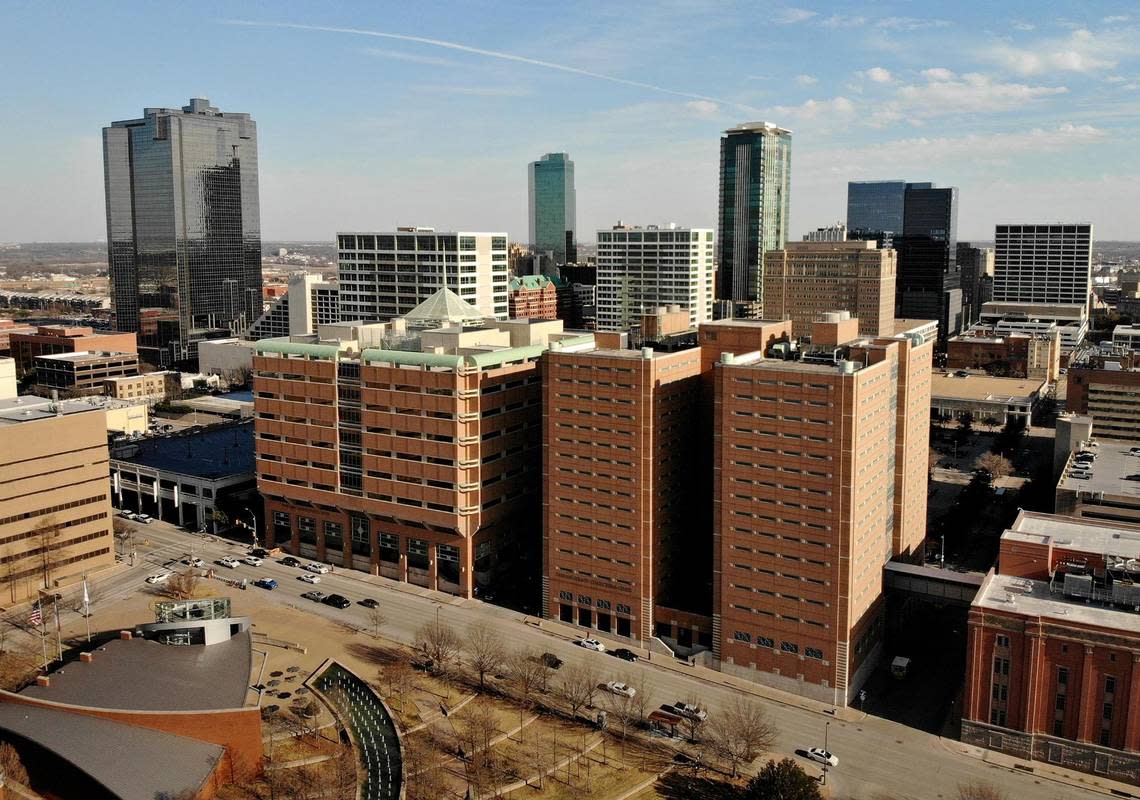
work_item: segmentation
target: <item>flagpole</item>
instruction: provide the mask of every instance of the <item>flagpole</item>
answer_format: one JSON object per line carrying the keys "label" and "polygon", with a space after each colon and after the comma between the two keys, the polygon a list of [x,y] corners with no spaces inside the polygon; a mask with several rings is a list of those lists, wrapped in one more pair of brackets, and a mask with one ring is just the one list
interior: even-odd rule
{"label": "flagpole", "polygon": [[42,610],[42,594],[39,598],[40,606],[37,610],[38,612],[38,621],[40,629],[41,642],[43,657],[43,670],[46,674],[48,670],[48,663],[46,645],[46,631],[44,625]]}
{"label": "flagpole", "polygon": [[86,629],[87,641],[89,644],[91,640],[90,625],[90,611],[89,613],[90,600],[86,575],[84,575],[83,580],[84,615],[86,623]]}
{"label": "flagpole", "polygon": [[57,638],[58,658],[62,665],[63,655],[61,637],[61,631],[59,605],[59,601],[55,599],[54,604],[55,617],[57,632]]}

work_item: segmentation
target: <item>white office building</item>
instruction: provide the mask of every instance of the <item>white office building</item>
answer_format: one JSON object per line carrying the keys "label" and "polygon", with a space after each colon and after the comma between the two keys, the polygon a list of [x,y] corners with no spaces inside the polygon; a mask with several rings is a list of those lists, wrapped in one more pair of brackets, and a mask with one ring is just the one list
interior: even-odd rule
{"label": "white office building", "polygon": [[337,284],[326,282],[320,274],[297,273],[289,277],[285,294],[275,298],[267,310],[244,332],[244,338],[250,340],[279,337],[308,335],[313,333],[319,325],[339,322],[339,297]]}
{"label": "white office building", "polygon": [[447,288],[492,318],[508,319],[508,238],[505,232],[436,232],[433,228],[402,227],[390,232],[341,232],[337,233],[340,321],[385,321],[406,314],[441,288]]}
{"label": "white office building", "polygon": [[619,223],[611,229],[597,231],[597,330],[624,330],[639,322],[643,312],[662,306],[678,305],[688,310],[692,327],[713,320],[714,238],[713,229],[683,228],[671,224],[666,226],[629,227]]}

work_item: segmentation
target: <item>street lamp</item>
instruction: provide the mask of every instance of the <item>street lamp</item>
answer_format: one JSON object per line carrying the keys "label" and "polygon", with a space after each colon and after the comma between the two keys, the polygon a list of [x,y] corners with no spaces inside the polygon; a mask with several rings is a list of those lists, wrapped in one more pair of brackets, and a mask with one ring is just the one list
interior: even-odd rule
{"label": "street lamp", "polygon": [[[831,720],[825,721],[824,752],[825,758],[829,758],[830,754],[828,750],[828,733]],[[822,779],[822,785],[827,786],[827,776],[829,763],[825,761],[823,766]]]}
{"label": "street lamp", "polygon": [[250,514],[251,520],[251,529],[253,545],[254,549],[258,546],[257,527],[257,521],[256,516],[252,510],[248,507],[242,507],[244,511]]}
{"label": "street lamp", "polygon": [[940,537],[940,569],[945,569],[945,534],[943,533]]}

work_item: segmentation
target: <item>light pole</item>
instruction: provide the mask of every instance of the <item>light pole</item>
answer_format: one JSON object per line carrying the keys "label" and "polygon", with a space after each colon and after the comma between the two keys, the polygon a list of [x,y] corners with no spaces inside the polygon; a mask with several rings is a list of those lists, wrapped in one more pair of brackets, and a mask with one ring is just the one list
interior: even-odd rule
{"label": "light pole", "polygon": [[252,510],[248,507],[243,507],[244,511],[250,514],[251,520],[251,529],[253,545],[254,549],[258,546],[257,527],[257,521],[256,516]]}
{"label": "light pole", "polygon": [[[830,754],[828,750],[828,733],[830,724],[830,720],[825,721],[824,754],[826,758],[830,758]],[[823,766],[822,779],[822,785],[827,786],[827,776],[829,763],[825,761]]]}
{"label": "light pole", "polygon": [[945,568],[945,534],[940,535],[940,568],[944,570]]}

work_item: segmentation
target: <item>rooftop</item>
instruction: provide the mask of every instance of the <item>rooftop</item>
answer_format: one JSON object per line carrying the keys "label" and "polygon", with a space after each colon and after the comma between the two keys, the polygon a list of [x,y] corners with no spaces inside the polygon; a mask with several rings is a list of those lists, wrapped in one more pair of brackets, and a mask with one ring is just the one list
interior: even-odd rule
{"label": "rooftop", "polygon": [[973,606],[991,610],[1051,619],[1062,625],[1091,625],[1115,630],[1125,634],[1140,635],[1140,614],[1121,610],[1109,605],[1100,605],[1088,603],[1081,599],[1069,599],[1059,592],[1053,594],[1048,582],[1000,574],[992,574],[986,578],[974,601]]}
{"label": "rooftop", "polygon": [[245,704],[251,673],[252,654],[250,632],[242,630],[226,641],[210,645],[176,646],[141,638],[111,640],[96,650],[91,663],[73,662],[51,673],[49,686],[30,685],[21,694],[60,703],[102,708],[141,711],[182,711],[242,708]]}
{"label": "rooftop", "polygon": [[1046,543],[1051,540],[1054,546],[1070,550],[1102,555],[1107,553],[1126,558],[1140,558],[1140,526],[1110,523],[1102,520],[1088,521],[1075,517],[1022,511],[1009,529],[1002,534],[1003,539],[1036,543]]}
{"label": "rooftop", "polygon": [[965,377],[957,377],[952,373],[933,373],[931,393],[933,398],[985,401],[1022,401],[1026,403],[1041,392],[1045,381],[1038,379],[1030,379],[991,377],[983,374],[971,373]]}
{"label": "rooftop", "polygon": [[488,315],[444,286],[403,316],[410,325],[419,327],[426,323],[435,324],[442,322],[464,323],[479,322],[485,319]]}
{"label": "rooftop", "polygon": [[248,422],[234,425],[219,426],[170,436],[144,439],[115,451],[111,461],[128,463],[152,468],[159,471],[210,479],[216,479],[255,473],[253,424]]}
{"label": "rooftop", "polygon": [[58,416],[114,408],[121,408],[146,404],[124,400],[118,400],[102,396],[68,399],[57,401],[33,395],[26,395],[18,397],[0,400],[0,426],[47,419]]}
{"label": "rooftop", "polygon": [[[1098,458],[1089,466],[1090,477],[1083,479],[1072,477],[1073,454],[1071,454],[1057,486],[1058,489],[1087,494],[1097,493],[1126,499],[1140,506],[1140,455],[1130,454],[1128,445],[1102,440],[1094,450]],[[1129,481],[1128,476],[1137,476]]]}
{"label": "rooftop", "polygon": [[43,359],[55,361],[63,361],[79,363],[81,362],[111,358],[137,358],[137,354],[133,353],[129,353],[106,351],[76,351],[67,353],[49,354],[37,356],[38,359]]}

